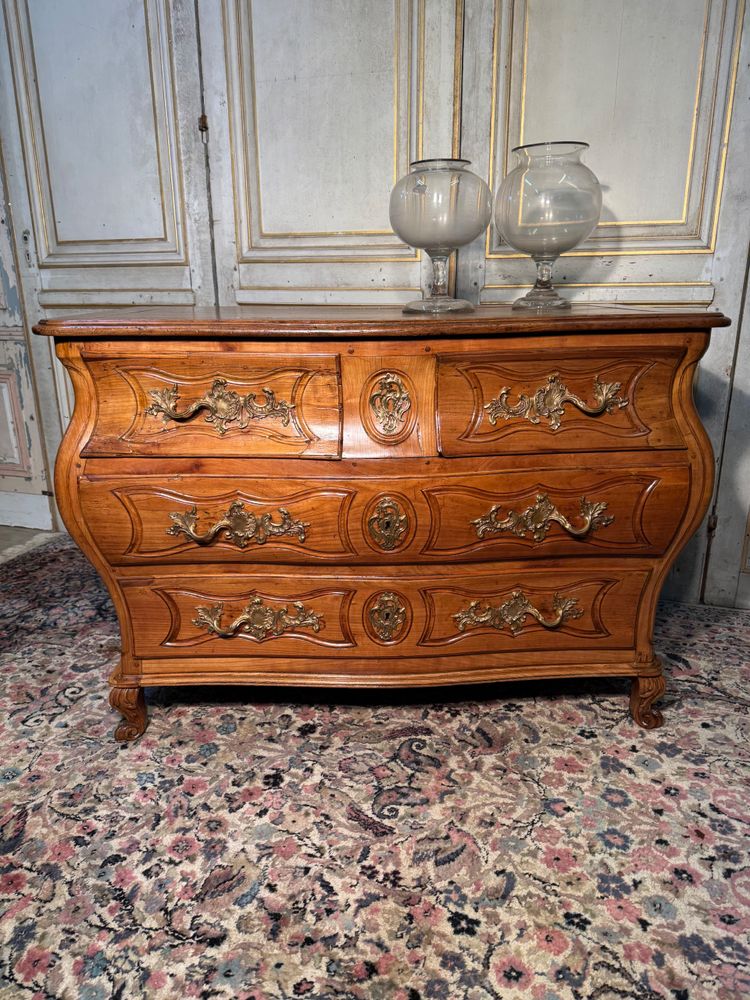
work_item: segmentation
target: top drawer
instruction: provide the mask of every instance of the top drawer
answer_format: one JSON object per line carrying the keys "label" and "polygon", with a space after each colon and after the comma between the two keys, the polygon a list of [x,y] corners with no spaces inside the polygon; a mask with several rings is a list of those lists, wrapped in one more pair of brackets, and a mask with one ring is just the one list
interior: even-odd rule
{"label": "top drawer", "polygon": [[96,392],[96,415],[93,433],[83,452],[84,456],[146,455],[171,456],[306,456],[328,458],[341,457],[341,411],[339,366],[337,355],[293,356],[280,352],[275,355],[216,355],[155,357],[146,362],[135,359],[87,359]]}
{"label": "top drawer", "polygon": [[440,452],[446,456],[510,453],[685,447],[673,410],[672,391],[676,373],[685,353],[683,348],[628,351],[625,347],[610,353],[593,345],[593,351],[569,350],[530,353],[520,360],[517,353],[447,354],[438,357],[438,403]]}

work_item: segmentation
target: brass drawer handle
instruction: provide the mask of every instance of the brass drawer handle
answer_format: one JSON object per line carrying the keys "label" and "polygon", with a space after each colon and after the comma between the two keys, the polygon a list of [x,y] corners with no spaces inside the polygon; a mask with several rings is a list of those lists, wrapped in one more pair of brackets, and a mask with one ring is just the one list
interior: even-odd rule
{"label": "brass drawer handle", "polygon": [[549,419],[550,429],[557,430],[560,426],[565,404],[570,403],[588,416],[597,416],[605,412],[611,413],[613,409],[627,406],[630,401],[617,395],[621,387],[621,382],[607,383],[601,382],[597,375],[594,380],[594,403],[590,405],[576,395],[570,392],[560,379],[558,373],[553,373],[548,378],[546,384],[541,387],[531,396],[521,393],[516,404],[509,404],[507,397],[511,391],[511,387],[503,387],[497,397],[483,406],[488,412],[489,423],[495,426],[499,416],[506,420],[515,417],[527,418],[531,424],[539,424],[542,417]]}
{"label": "brass drawer handle", "polygon": [[477,537],[481,539],[495,533],[509,532],[523,539],[529,532],[536,541],[542,541],[547,535],[553,522],[560,524],[573,537],[584,537],[590,532],[610,524],[614,521],[614,517],[603,513],[609,505],[604,501],[593,502],[582,496],[579,501],[582,524],[578,527],[574,526],[550,501],[547,494],[538,494],[535,503],[520,513],[510,510],[504,519],[499,519],[500,505],[493,506],[489,512],[471,522],[475,526]]}
{"label": "brass drawer handle", "polygon": [[565,621],[580,618],[584,612],[577,605],[577,599],[564,597],[556,592],[553,597],[554,618],[545,619],[542,613],[532,605],[524,593],[518,589],[512,593],[510,598],[500,606],[496,607],[476,601],[471,602],[468,608],[452,616],[461,633],[472,627],[486,626],[499,630],[507,626],[514,636],[522,631],[526,617],[531,616],[546,629],[555,629],[561,626]]}
{"label": "brass drawer handle", "polygon": [[198,532],[198,514],[195,506],[185,513],[173,512],[168,514],[174,523],[167,529],[166,534],[176,536],[182,533],[199,545],[208,545],[220,532],[225,531],[227,539],[239,548],[245,548],[252,540],[260,545],[265,544],[269,537],[288,535],[299,537],[300,542],[304,542],[309,524],[294,520],[286,508],[279,508],[280,523],[273,523],[273,512],[265,512],[259,515],[245,509],[243,502],[238,500],[233,502],[225,514],[202,534]]}
{"label": "brass drawer handle", "polygon": [[165,422],[169,420],[180,422],[188,421],[198,412],[205,409],[209,411],[205,419],[206,423],[213,424],[220,435],[224,435],[234,421],[240,429],[245,429],[251,420],[280,419],[283,426],[289,426],[296,405],[277,399],[272,389],[263,388],[265,399],[263,403],[258,403],[256,393],[250,393],[243,398],[238,393],[227,389],[227,380],[218,377],[213,383],[211,390],[181,411],[177,409],[179,397],[177,384],[166,390],[150,390],[149,394],[154,402],[146,408],[145,414],[155,416],[162,414]]}
{"label": "brass drawer handle", "polygon": [[242,612],[231,624],[224,628],[221,623],[224,607],[222,603],[211,606],[200,606],[196,608],[196,616],[193,620],[193,624],[221,638],[231,638],[239,634],[247,634],[260,641],[270,638],[278,638],[288,631],[310,628],[316,633],[326,626],[323,618],[315,612],[307,610],[301,602],[293,602],[294,613],[290,615],[288,606],[276,611],[264,604],[260,597],[256,597],[244,608]]}

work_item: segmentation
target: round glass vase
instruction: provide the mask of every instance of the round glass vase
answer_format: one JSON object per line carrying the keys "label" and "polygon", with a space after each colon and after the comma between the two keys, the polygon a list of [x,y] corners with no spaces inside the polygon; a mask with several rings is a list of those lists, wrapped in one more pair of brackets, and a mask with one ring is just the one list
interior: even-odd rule
{"label": "round glass vase", "polygon": [[602,205],[601,190],[597,177],[580,159],[589,144],[576,141],[556,141],[530,144],[513,148],[517,164],[504,179],[497,193],[494,211],[495,225],[502,238],[513,248],[531,256],[537,265],[537,282],[527,294],[514,302],[513,308],[543,312],[570,308],[569,301],[561,297],[552,283],[553,266],[559,255],[571,250],[589,236],[598,223]]}
{"label": "round glass vase", "polygon": [[473,241],[485,230],[491,218],[492,202],[490,191],[485,181],[467,169],[471,161],[459,159],[432,159],[413,162],[409,173],[398,181],[391,192],[389,213],[392,230],[406,244],[425,251],[432,260],[433,272],[429,295],[407,304],[402,311],[436,313],[473,310],[471,303],[448,295],[450,256],[456,249]]}

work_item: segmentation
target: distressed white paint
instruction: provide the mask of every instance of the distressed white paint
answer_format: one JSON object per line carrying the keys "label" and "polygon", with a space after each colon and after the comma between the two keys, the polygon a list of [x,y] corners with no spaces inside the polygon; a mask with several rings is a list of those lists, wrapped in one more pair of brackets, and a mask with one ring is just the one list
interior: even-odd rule
{"label": "distressed white paint", "polygon": [[[522,141],[562,138],[584,139],[592,145],[585,159],[599,175],[604,188],[603,222],[581,248],[557,263],[556,276],[572,300],[711,303],[713,295],[711,272],[719,200],[724,183],[723,158],[736,70],[737,10],[744,0],[685,0],[655,3],[645,0],[467,0],[467,38],[465,66],[468,81],[481,81],[477,106],[465,113],[463,154],[482,162],[495,190],[512,162],[511,147]],[[463,292],[487,302],[513,300],[534,280],[530,260],[513,252],[491,228],[483,260],[478,243],[463,253]]]}
{"label": "distressed white paint", "polygon": [[[527,56],[525,70],[525,94],[521,94],[522,83],[514,73],[516,88],[511,130],[520,142],[536,142],[558,137],[583,138],[592,143],[585,159],[598,176],[604,190],[602,222],[681,219],[688,174],[696,92],[703,61],[706,0],[681,0],[679,18],[671,5],[645,0],[533,0],[526,3]],[[519,101],[523,101],[524,121],[520,121]],[[675,227],[659,224],[659,231]],[[657,99],[661,92],[668,100]]]}
{"label": "distressed white paint", "polygon": [[43,530],[50,530],[54,528],[48,497],[28,493],[0,491],[0,524],[22,527],[37,528]]}
{"label": "distressed white paint", "polygon": [[[45,156],[54,215],[46,221],[61,243],[80,243],[95,240],[160,239],[164,234],[153,88],[151,84],[145,7],[142,0],[126,0],[104,5],[98,0],[29,0],[28,8]],[[105,43],[103,26],[110,41]]]}
{"label": "distressed white paint", "polygon": [[3,373],[0,369],[0,467],[9,465],[20,466],[22,457],[20,451],[18,433],[19,429],[16,425],[12,394],[14,384],[10,381],[2,381]]}
{"label": "distressed white paint", "polygon": [[256,0],[225,0],[199,3],[207,108],[210,125],[211,182],[214,210],[220,302],[331,302],[336,303],[403,302],[419,294],[422,265],[420,255],[398,241],[388,227],[387,205],[392,184],[419,155],[450,155],[454,114],[454,63],[460,38],[456,31],[455,4],[437,0],[330,0],[309,4]]}

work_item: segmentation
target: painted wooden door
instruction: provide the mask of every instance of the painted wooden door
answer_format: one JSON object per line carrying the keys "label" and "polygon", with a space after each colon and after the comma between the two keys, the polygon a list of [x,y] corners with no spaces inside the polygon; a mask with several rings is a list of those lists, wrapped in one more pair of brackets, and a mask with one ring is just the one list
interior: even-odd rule
{"label": "painted wooden door", "polygon": [[[143,304],[211,304],[215,301],[204,141],[200,128],[201,96],[195,9],[192,0],[65,0],[3,0],[3,38],[0,44],[0,125],[4,170],[14,229],[16,281],[26,308],[13,319],[17,347],[0,353],[0,383],[9,350],[27,354],[34,379],[36,406],[30,393],[16,396],[17,417],[28,429],[41,422],[47,454],[52,460],[72,409],[69,383],[46,338],[30,337],[30,328],[40,317],[97,306]],[[10,492],[9,474],[0,460],[0,493]],[[9,453],[11,463],[24,463],[19,444]],[[36,455],[33,437],[26,450]]]}

